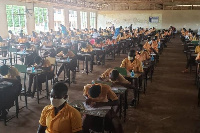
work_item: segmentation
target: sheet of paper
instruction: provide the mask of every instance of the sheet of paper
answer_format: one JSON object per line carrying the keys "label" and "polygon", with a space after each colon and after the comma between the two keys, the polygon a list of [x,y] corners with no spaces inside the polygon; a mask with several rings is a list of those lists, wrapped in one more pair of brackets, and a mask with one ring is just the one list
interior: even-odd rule
{"label": "sheet of paper", "polygon": [[95,108],[91,107],[90,105],[86,105],[86,102],[83,102],[83,103],[85,110],[91,110],[89,111],[96,110],[105,110],[103,109],[107,110],[111,109],[111,106],[106,106]]}

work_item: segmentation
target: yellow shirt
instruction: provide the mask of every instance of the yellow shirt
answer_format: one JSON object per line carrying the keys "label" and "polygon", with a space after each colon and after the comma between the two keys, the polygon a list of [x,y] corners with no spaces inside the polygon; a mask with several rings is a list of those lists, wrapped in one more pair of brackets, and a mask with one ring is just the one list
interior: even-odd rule
{"label": "yellow shirt", "polygon": [[152,47],[157,53],[158,51],[158,45],[157,41],[153,41],[152,43]]}
{"label": "yellow shirt", "polygon": [[143,51],[139,56],[139,53],[136,57],[140,62],[150,59],[149,53],[147,51]]}
{"label": "yellow shirt", "polygon": [[195,53],[199,53],[200,51],[200,45],[198,45],[197,47],[196,45],[195,52]]}
{"label": "yellow shirt", "polygon": [[26,38],[19,38],[18,41],[18,43],[26,43],[27,42]]}
{"label": "yellow shirt", "polygon": [[198,53],[196,59],[194,60],[200,60],[200,53]]}
{"label": "yellow shirt", "polygon": [[143,48],[149,51],[150,51],[151,46],[150,45],[147,41],[143,46]]}
{"label": "yellow shirt", "polygon": [[[126,84],[132,84],[127,80],[126,80],[120,73],[116,81],[113,82],[116,82]],[[114,69],[110,68],[106,70],[101,76],[102,79],[109,79],[109,76]],[[108,80],[112,82],[114,81]]]}
{"label": "yellow shirt", "polygon": [[82,124],[81,115],[78,110],[77,110],[71,106],[67,104],[58,112],[58,113],[55,117],[54,107],[51,105],[46,106],[43,110],[41,114],[40,120],[39,121],[40,125],[45,126],[47,127],[46,132],[47,133],[72,133],[77,132],[82,130]]}
{"label": "yellow shirt", "polygon": [[84,85],[83,94],[84,96],[88,96],[91,100],[92,99],[93,102],[108,102],[109,99],[113,101],[118,99],[117,95],[111,90],[111,87],[105,84],[100,84],[100,83],[98,84],[94,84],[96,85],[100,85],[101,87],[101,91],[100,95],[96,98],[92,98],[89,94],[89,90],[93,85],[91,84],[87,84],[85,87]]}
{"label": "yellow shirt", "polygon": [[126,58],[121,62],[123,63],[119,66],[125,68],[129,71],[134,70],[134,72],[143,72],[143,70],[142,63],[137,59],[135,59],[132,63],[129,59],[128,61],[128,58]]}
{"label": "yellow shirt", "polygon": [[81,51],[86,52],[92,52],[93,49],[91,45],[88,44],[86,47],[87,48],[82,48]]}
{"label": "yellow shirt", "polygon": [[6,44],[5,42],[0,42],[0,46],[2,47],[7,45]]}

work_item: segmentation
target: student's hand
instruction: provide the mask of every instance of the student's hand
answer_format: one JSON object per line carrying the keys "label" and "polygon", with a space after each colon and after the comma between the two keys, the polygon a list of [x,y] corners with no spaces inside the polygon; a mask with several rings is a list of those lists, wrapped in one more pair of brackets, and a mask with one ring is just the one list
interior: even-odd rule
{"label": "student's hand", "polygon": [[99,105],[95,102],[91,102],[90,106],[94,108],[97,108],[98,106]]}
{"label": "student's hand", "polygon": [[93,101],[89,98],[87,99],[86,100],[86,105],[90,105],[92,102]]}
{"label": "student's hand", "polygon": [[96,80],[98,81],[102,81],[104,80],[100,77]]}

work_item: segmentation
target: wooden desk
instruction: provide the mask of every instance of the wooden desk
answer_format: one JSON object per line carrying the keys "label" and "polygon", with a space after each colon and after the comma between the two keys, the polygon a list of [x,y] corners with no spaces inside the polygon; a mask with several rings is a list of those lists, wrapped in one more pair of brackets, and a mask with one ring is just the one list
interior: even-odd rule
{"label": "wooden desk", "polygon": [[[37,69],[33,72],[32,70],[27,70],[27,74],[32,74],[36,76],[36,83],[37,97],[37,101],[39,105],[39,100],[45,97],[47,97],[47,100],[49,96],[48,83],[48,78],[46,74],[46,93],[47,95],[43,97],[40,98],[39,95],[39,90],[40,92],[38,85],[38,75],[39,75],[46,72],[47,71],[43,71],[42,69]],[[33,90],[33,93],[36,93],[34,91],[36,90]]]}
{"label": "wooden desk", "polygon": [[[69,61],[67,59],[56,58],[56,73],[57,73],[57,65],[58,63],[64,64],[64,82],[66,77],[66,73],[67,73],[67,77],[68,77],[68,83],[70,87],[71,81],[70,81],[70,63],[72,61],[72,59],[69,59]],[[66,72],[66,69],[68,72]],[[66,65],[67,65],[67,66]],[[67,68],[66,68],[67,67]]]}
{"label": "wooden desk", "polygon": [[[88,70],[88,62],[90,57],[90,70],[92,73],[93,69],[93,57],[92,53],[77,53],[78,56],[83,56],[85,59],[85,69],[88,76],[89,71]],[[78,69],[79,67],[79,58],[78,60]]]}
{"label": "wooden desk", "polygon": [[139,83],[139,79],[141,78],[142,74],[143,73],[135,73],[134,77],[130,77],[130,75],[126,76],[125,78],[129,81],[131,81],[132,85],[133,87],[134,85],[134,90],[133,88],[134,94],[134,99],[131,101],[134,102],[135,106],[139,103],[139,93],[140,95],[139,90],[139,86],[140,88]]}

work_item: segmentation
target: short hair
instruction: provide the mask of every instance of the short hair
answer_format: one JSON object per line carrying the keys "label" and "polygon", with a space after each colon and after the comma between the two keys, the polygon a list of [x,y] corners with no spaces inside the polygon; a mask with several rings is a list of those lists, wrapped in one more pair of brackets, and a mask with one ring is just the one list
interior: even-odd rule
{"label": "short hair", "polygon": [[68,90],[68,88],[66,84],[62,82],[58,82],[54,84],[52,89],[54,89],[52,90],[56,93],[60,93],[67,94]]}
{"label": "short hair", "polygon": [[40,64],[42,60],[43,59],[39,56],[36,56],[34,60],[34,61],[36,64]]}
{"label": "short hair", "polygon": [[101,92],[101,86],[99,85],[93,85],[89,90],[89,95],[93,98],[95,98],[99,96]]}
{"label": "short hair", "polygon": [[134,56],[136,51],[133,49],[129,51],[128,56],[132,56],[130,57]]}
{"label": "short hair", "polygon": [[111,73],[112,77],[118,77],[119,75],[119,71],[115,69],[113,69],[113,71]]}
{"label": "short hair", "polygon": [[4,65],[0,67],[0,74],[3,76],[7,75],[9,70],[9,67],[6,65]]}

